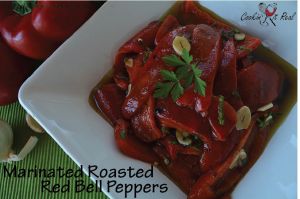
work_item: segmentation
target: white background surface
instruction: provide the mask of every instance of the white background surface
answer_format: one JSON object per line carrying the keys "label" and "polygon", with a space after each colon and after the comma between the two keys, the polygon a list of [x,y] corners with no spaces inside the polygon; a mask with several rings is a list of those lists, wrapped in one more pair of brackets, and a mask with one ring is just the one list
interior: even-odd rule
{"label": "white background surface", "polygon": [[[125,168],[129,166],[148,169],[150,165],[125,157],[117,151],[113,138],[112,129],[88,104],[88,97],[91,90],[112,65],[113,58],[119,46],[150,21],[158,19],[170,6],[173,2],[108,2],[82,27],[53,54],[26,82],[22,87],[19,96],[20,101],[27,111],[32,114],[58,143],[72,158],[79,165],[93,164],[106,168]],[[290,115],[274,136],[263,155],[235,190],[233,195],[233,199],[296,199],[296,108],[294,107]],[[275,27],[262,27],[256,22],[242,23],[239,18],[244,11],[251,13],[258,11],[257,2],[226,2],[202,2],[202,4],[215,11],[220,15],[248,32],[258,36],[275,51],[292,64],[296,65],[296,22],[285,23],[281,22]],[[167,183],[169,188],[168,192],[164,194],[157,193],[153,194],[138,195],[138,198],[148,199],[157,198],[167,198],[178,199],[185,198],[184,194],[169,180],[157,171],[152,179],[119,179],[119,183]],[[278,11],[289,10],[295,10],[296,2],[278,2]],[[124,198],[123,194],[107,193],[113,198]]]}

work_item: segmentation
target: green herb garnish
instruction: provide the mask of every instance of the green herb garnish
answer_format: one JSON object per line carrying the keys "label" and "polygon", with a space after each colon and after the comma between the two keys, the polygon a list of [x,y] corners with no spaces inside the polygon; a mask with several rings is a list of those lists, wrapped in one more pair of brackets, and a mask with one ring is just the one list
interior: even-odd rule
{"label": "green herb garnish", "polygon": [[163,78],[163,81],[156,84],[156,89],[154,93],[154,98],[166,98],[171,93],[173,101],[176,101],[179,97],[183,95],[184,89],[190,86],[194,81],[194,92],[199,94],[205,97],[206,82],[201,79],[202,70],[197,67],[196,64],[192,64],[193,58],[186,49],[183,49],[181,57],[179,57],[173,54],[173,55],[166,56],[162,58],[164,62],[168,65],[176,67],[176,71],[175,72],[167,70],[161,70],[160,72]]}
{"label": "green herb garnish", "polygon": [[218,121],[220,125],[224,125],[225,121],[224,112],[224,96],[220,95],[219,97],[218,112]]}
{"label": "green herb garnish", "polygon": [[272,124],[274,120],[275,115],[274,113],[270,113],[265,116],[259,117],[257,120],[259,129],[260,128],[264,128]]}
{"label": "green herb garnish", "polygon": [[126,132],[123,128],[123,130],[121,130],[120,135],[121,139],[125,139],[126,137]]}
{"label": "green herb garnish", "polygon": [[238,46],[237,49],[240,50],[246,50],[250,52],[253,50],[250,48],[248,48],[244,46]]}

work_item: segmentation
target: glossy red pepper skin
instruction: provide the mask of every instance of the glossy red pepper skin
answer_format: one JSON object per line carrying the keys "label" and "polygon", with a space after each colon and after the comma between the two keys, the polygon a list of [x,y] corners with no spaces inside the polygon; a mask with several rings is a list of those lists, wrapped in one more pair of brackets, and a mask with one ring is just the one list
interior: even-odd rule
{"label": "glossy red pepper skin", "polygon": [[23,82],[27,79],[34,70],[37,63],[34,61],[18,54],[7,46],[7,45],[0,36],[0,105],[6,105],[12,103],[16,101],[18,96],[18,91]]}
{"label": "glossy red pepper skin", "polygon": [[142,110],[142,111],[135,115],[131,120],[131,126],[133,130],[133,131],[138,138],[145,142],[152,142],[157,140],[165,136],[157,126],[156,124],[154,112],[154,98],[150,97],[147,103]]}
{"label": "glossy red pepper skin", "polygon": [[47,58],[62,42],[52,41],[38,33],[33,27],[31,23],[31,15],[20,16],[16,14],[14,14],[5,18],[2,22],[1,32],[4,39],[9,46],[16,51],[21,54],[28,57],[35,59],[41,60]]}
{"label": "glossy red pepper skin", "polygon": [[[117,85],[124,90],[126,90],[129,84],[135,80],[138,73],[142,73],[141,68],[135,66],[143,66],[147,56],[146,55],[154,46],[155,36],[160,26],[160,22],[155,21],[150,23],[144,28],[136,34],[124,44],[120,48],[115,58],[114,65],[114,73],[113,77]],[[129,68],[125,66],[124,60],[127,55],[129,59],[130,58],[134,57],[134,66]]]}
{"label": "glossy red pepper skin", "polygon": [[123,116],[128,119],[135,115],[143,106],[147,101],[149,97],[153,92],[155,88],[156,83],[161,80],[160,69],[170,69],[171,67],[166,65],[162,60],[162,57],[172,54],[176,54],[172,46],[172,42],[176,35],[184,35],[189,38],[194,27],[194,25],[190,25],[188,26],[182,27],[174,30],[164,37],[159,44],[151,54],[149,58],[143,68],[143,70],[138,78],[135,83],[132,87],[131,91],[124,101],[122,109]]}
{"label": "glossy red pepper skin", "polygon": [[238,72],[238,90],[241,97],[245,105],[249,106],[252,112],[256,111],[258,108],[263,106],[273,101],[278,97],[282,87],[283,78],[283,74],[272,66],[266,63],[258,61],[251,65],[243,69]]}
{"label": "glossy red pepper skin", "polygon": [[[52,54],[55,49],[67,38],[81,25],[88,19],[97,7],[91,2],[84,1],[80,2],[56,1],[38,1],[37,5],[32,10],[32,12],[23,16],[15,13],[11,14],[12,13],[11,9],[0,14],[1,32],[4,39],[9,46],[19,53],[30,58],[40,60],[45,59]],[[0,7],[12,7],[11,5],[3,4],[5,5]]]}
{"label": "glossy red pepper skin", "polygon": [[46,38],[56,41],[64,41],[70,36],[91,16],[95,10],[95,7],[92,2],[88,1],[38,1],[36,6],[33,10],[31,16],[31,21],[32,25],[38,33],[42,35]]}
{"label": "glossy red pepper skin", "polygon": [[211,139],[211,133],[212,131],[207,118],[202,117],[200,114],[189,108],[185,107],[181,107],[176,104],[170,97],[165,100],[158,100],[156,107],[156,113],[158,120],[161,124],[163,126],[180,130],[180,131],[190,133],[198,137],[206,143],[210,143]]}
{"label": "glossy red pepper skin", "polygon": [[155,41],[156,46],[166,34],[167,35],[170,32],[179,27],[180,25],[176,17],[172,16],[173,15],[168,15],[164,20],[158,30],[156,34]]}
{"label": "glossy red pepper skin", "polygon": [[0,1],[0,28],[1,26],[1,21],[8,16],[12,14],[13,14],[12,7],[12,2],[10,1]]}
{"label": "glossy red pepper skin", "polygon": [[125,121],[121,119],[116,122],[115,131],[114,130],[115,140],[117,145],[119,149],[122,153],[135,159],[139,160],[153,164],[153,163],[158,161],[158,157],[156,155],[149,146],[145,144],[138,139],[132,134],[130,133],[128,128],[129,124]]}
{"label": "glossy red pepper skin", "polygon": [[216,31],[208,25],[200,24],[202,25],[197,25],[193,31],[191,46],[191,55],[193,55],[193,62],[202,70],[202,74],[200,78],[206,82],[205,96],[203,96],[194,92],[194,87],[192,86],[186,90],[184,94],[177,100],[177,104],[188,107],[193,108],[198,112],[202,112],[205,116],[211,103],[211,99],[213,95],[213,90],[215,77],[217,72],[221,57],[221,37],[220,33]]}
{"label": "glossy red pepper skin", "polygon": [[125,92],[120,89],[116,84],[108,84],[104,85],[100,88],[94,91],[93,96],[95,102],[100,111],[106,116],[112,126],[116,125],[116,121],[122,118],[121,109],[122,103],[125,97]]}
{"label": "glossy red pepper skin", "polygon": [[227,138],[232,132],[235,127],[237,120],[236,112],[235,110],[228,102],[224,101],[222,109],[224,122],[223,124],[220,124],[219,117],[219,112],[220,100],[219,102],[220,97],[213,97],[211,105],[209,109],[208,118],[210,124],[213,130],[214,137],[218,140],[221,141],[226,141]]}
{"label": "glossy red pepper skin", "polygon": [[230,97],[234,91],[237,91],[237,72],[236,67],[237,69],[237,62],[236,64],[237,58],[237,54],[235,46],[233,39],[229,39],[231,40],[226,41],[223,48],[222,52],[222,56],[221,63],[219,67],[217,72],[216,77],[214,84],[214,94],[217,95],[223,95],[226,99]]}

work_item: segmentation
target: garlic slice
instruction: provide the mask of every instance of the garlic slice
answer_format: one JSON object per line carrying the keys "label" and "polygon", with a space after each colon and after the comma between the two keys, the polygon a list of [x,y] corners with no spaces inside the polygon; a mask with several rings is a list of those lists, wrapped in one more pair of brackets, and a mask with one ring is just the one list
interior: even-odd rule
{"label": "garlic slice", "polygon": [[26,117],[26,120],[27,124],[34,132],[39,133],[44,133],[44,130],[32,116],[27,113],[25,117]]}
{"label": "garlic slice", "polygon": [[243,33],[235,33],[234,35],[234,39],[237,41],[243,41],[244,40],[246,35]]}
{"label": "garlic slice", "polygon": [[176,36],[174,39],[172,44],[173,48],[177,54],[182,55],[183,48],[184,49],[185,49],[189,52],[191,48],[191,46],[189,42],[185,37],[181,36]]}
{"label": "garlic slice", "polygon": [[9,124],[2,120],[0,120],[0,162],[6,162],[9,157],[9,154],[12,153],[12,149],[11,149],[13,142],[13,132],[11,127]]}
{"label": "garlic slice", "polygon": [[131,91],[132,86],[133,85],[129,84],[127,90],[126,98],[128,95],[129,97],[129,95]]}
{"label": "garlic slice", "polygon": [[232,169],[234,168],[243,166],[247,160],[247,154],[244,149],[241,149],[239,153],[234,159],[229,168]]}
{"label": "garlic slice", "polygon": [[20,154],[12,154],[12,152],[9,156],[8,162],[9,161],[18,161],[22,160],[30,153],[37,143],[38,142],[38,138],[35,136],[31,136],[25,145],[19,153]]}
{"label": "garlic slice", "polygon": [[176,130],[176,137],[178,142],[183,145],[186,146],[190,145],[192,143],[192,139],[189,137],[188,133],[184,132],[179,132],[181,131]]}
{"label": "garlic slice", "polygon": [[239,130],[247,129],[249,127],[251,120],[251,112],[249,108],[250,107],[244,106],[240,108],[237,112],[237,118],[236,129]]}
{"label": "garlic slice", "polygon": [[270,104],[267,104],[257,109],[257,111],[263,112],[272,108],[273,108],[274,104],[273,106],[273,103],[268,103]]}
{"label": "garlic slice", "polygon": [[131,58],[124,58],[124,60],[125,66],[130,67],[134,66],[133,65],[133,59]]}

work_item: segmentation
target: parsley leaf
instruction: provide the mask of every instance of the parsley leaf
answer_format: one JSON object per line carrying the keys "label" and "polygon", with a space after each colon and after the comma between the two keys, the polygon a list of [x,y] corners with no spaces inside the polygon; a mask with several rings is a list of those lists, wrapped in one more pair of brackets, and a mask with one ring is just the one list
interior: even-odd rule
{"label": "parsley leaf", "polygon": [[177,82],[171,92],[171,94],[173,101],[176,101],[184,92],[184,90],[180,83],[178,81],[178,84]]}
{"label": "parsley leaf", "polygon": [[184,48],[182,51],[182,58],[185,62],[186,64],[190,64],[193,59],[192,55],[190,55],[188,51]]}
{"label": "parsley leaf", "polygon": [[224,112],[224,96],[220,95],[219,97],[218,112],[218,120],[220,125],[224,125],[225,121]]}
{"label": "parsley leaf", "polygon": [[177,78],[176,74],[172,71],[165,70],[161,70],[160,73],[162,76],[164,80],[169,81],[176,82],[178,81]]}
{"label": "parsley leaf", "polygon": [[156,84],[156,89],[154,93],[154,97],[157,98],[167,98],[170,92],[174,85],[175,84],[171,82],[169,83],[162,83],[160,82]]}
{"label": "parsley leaf", "polygon": [[125,139],[126,137],[126,131],[123,129],[120,133],[120,135],[121,139]]}
{"label": "parsley leaf", "polygon": [[180,59],[180,58],[173,54],[174,55],[166,56],[162,58],[164,62],[168,65],[176,67],[180,66],[184,66],[187,64]]}
{"label": "parsley leaf", "polygon": [[166,56],[162,58],[165,64],[172,66],[177,67],[175,72],[167,70],[161,70],[160,73],[163,78],[162,82],[157,83],[156,88],[154,95],[155,98],[166,98],[170,93],[175,102],[184,92],[184,88],[187,88],[192,85],[194,80],[194,92],[199,94],[205,97],[206,82],[200,78],[201,74],[202,74],[202,70],[198,68],[196,64],[192,64],[193,58],[186,49],[183,49],[181,57],[177,56],[173,54],[173,55]]}

